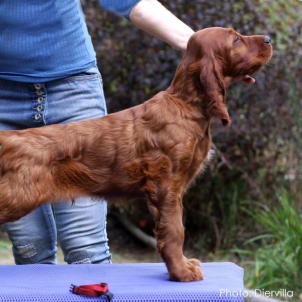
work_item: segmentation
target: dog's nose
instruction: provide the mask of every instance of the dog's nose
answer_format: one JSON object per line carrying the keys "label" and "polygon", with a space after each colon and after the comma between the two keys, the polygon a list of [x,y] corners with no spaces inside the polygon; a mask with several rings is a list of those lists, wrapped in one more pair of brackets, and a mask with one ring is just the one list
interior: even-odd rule
{"label": "dog's nose", "polygon": [[270,44],[271,40],[272,39],[268,36],[264,36],[266,37],[264,39],[265,43]]}

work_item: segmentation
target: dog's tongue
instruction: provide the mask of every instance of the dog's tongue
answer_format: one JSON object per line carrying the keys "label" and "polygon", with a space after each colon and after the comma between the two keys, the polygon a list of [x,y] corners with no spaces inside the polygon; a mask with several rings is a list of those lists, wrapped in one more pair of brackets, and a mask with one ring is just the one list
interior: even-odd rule
{"label": "dog's tongue", "polygon": [[251,84],[255,83],[255,79],[248,75],[246,75],[242,80],[242,82],[249,84]]}

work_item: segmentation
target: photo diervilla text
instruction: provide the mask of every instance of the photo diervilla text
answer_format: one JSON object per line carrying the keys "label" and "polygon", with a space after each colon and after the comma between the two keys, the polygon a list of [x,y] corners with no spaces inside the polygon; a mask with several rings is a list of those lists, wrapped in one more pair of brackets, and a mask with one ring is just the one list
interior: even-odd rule
{"label": "photo diervilla text", "polygon": [[286,289],[282,289],[269,291],[262,289],[256,289],[251,291],[245,290],[236,290],[220,289],[220,297],[232,298],[241,297],[260,297],[281,298],[292,298],[294,295],[293,291],[287,291]]}

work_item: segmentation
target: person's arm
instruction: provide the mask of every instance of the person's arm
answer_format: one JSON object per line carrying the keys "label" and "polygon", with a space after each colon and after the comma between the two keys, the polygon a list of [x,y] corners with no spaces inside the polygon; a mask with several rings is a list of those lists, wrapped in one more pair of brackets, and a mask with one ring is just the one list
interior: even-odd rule
{"label": "person's arm", "polygon": [[188,40],[194,31],[180,20],[156,0],[99,0],[101,5],[106,9],[113,11],[126,18],[130,19],[133,24],[143,30],[160,39],[176,48],[183,50],[186,50]]}
{"label": "person's arm", "polygon": [[158,38],[178,49],[182,50],[186,50],[188,40],[194,32],[193,30],[179,19],[168,10],[160,3],[156,0],[142,0],[133,7],[130,13],[130,19],[132,23],[136,26]]}

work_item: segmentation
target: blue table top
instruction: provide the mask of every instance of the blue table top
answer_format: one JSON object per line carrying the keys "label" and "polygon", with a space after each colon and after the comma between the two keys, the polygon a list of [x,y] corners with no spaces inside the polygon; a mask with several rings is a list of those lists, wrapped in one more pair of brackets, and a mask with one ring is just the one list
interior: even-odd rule
{"label": "blue table top", "polygon": [[171,302],[184,301],[243,301],[243,297],[239,294],[244,290],[243,279],[244,270],[235,264],[228,262],[220,263],[202,263],[201,265],[206,279],[202,281],[184,283],[169,281],[166,266],[162,263],[118,264],[91,264],[69,265],[43,265],[39,264],[27,265],[0,265],[0,301],[11,302],[25,302],[29,301],[33,302],[53,301],[57,302],[82,301],[107,301],[107,297],[90,297],[75,295],[69,291],[70,285],[83,285],[101,283],[107,283],[110,291],[114,294],[112,302],[141,301],[148,302],[167,301]]}

